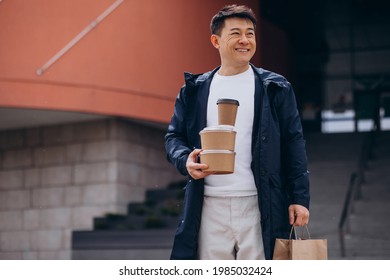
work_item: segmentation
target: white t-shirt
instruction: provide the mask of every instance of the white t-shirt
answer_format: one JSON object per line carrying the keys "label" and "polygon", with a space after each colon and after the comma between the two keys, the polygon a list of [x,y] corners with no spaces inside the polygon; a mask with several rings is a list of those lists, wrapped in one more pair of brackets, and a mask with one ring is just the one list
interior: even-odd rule
{"label": "white t-shirt", "polygon": [[236,152],[234,173],[225,175],[210,175],[205,178],[205,195],[210,196],[248,196],[257,194],[254,178],[250,165],[252,160],[251,150],[252,136],[252,130],[254,114],[254,99],[255,85],[253,68],[249,67],[248,71],[232,76],[221,76],[216,72],[211,83],[208,101],[207,116],[207,126],[214,126],[218,125],[218,107],[216,103],[219,98],[225,98],[239,100],[239,105],[234,130],[237,132],[236,137],[235,152]]}

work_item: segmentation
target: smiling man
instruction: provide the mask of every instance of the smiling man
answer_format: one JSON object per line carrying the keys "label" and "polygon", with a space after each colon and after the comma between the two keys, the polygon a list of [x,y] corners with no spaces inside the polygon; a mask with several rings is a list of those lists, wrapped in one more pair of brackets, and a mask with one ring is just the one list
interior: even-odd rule
{"label": "smiling man", "polygon": [[211,38],[211,42],[215,48],[219,50],[221,61],[221,67],[218,72],[221,75],[226,76],[230,76],[242,73],[249,69],[249,63],[256,50],[256,43],[254,23],[250,20],[245,18],[234,18],[226,18],[223,23],[216,24]]}
{"label": "smiling man", "polygon": [[[229,5],[220,10],[211,20],[211,43],[219,52],[221,65],[212,71],[198,75],[185,73],[185,84],[181,89],[176,100],[174,111],[165,139],[165,145],[168,159],[183,175],[190,176],[186,186],[183,211],[175,237],[171,259],[272,259],[275,239],[289,237],[291,225],[303,226],[309,222],[309,182],[304,137],[293,90],[290,84],[283,76],[254,66],[250,62],[256,50],[256,19],[252,10],[245,6]],[[216,101],[220,98],[238,99],[240,105],[235,123],[236,137],[235,173],[224,175],[213,174],[203,171],[209,166],[199,163],[198,158],[201,151],[199,132],[206,126],[218,125]]]}

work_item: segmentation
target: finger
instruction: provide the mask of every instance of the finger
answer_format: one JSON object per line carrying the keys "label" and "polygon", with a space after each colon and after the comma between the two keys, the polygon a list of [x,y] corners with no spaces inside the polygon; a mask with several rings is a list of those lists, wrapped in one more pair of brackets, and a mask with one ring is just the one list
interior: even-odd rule
{"label": "finger", "polygon": [[289,219],[290,225],[293,225],[295,221],[295,211],[293,209],[289,209]]}
{"label": "finger", "polygon": [[188,168],[192,171],[201,170],[207,169],[208,167],[208,165],[207,164],[203,164],[191,162],[191,163],[188,164]]}
{"label": "finger", "polygon": [[303,220],[301,216],[297,216],[295,220],[295,225],[298,226],[304,226]]}
{"label": "finger", "polygon": [[212,173],[207,173],[200,170],[194,170],[192,174],[190,174],[192,178],[196,179],[200,179],[205,177],[211,174]]}
{"label": "finger", "polygon": [[194,174],[193,174],[195,170],[208,168],[207,167],[207,165],[203,164],[199,164],[197,161],[198,154],[200,153],[201,149],[194,149],[189,155],[187,159],[186,166],[186,168],[189,174],[193,177]]}
{"label": "finger", "polygon": [[196,171],[192,171],[191,174],[190,174],[193,179],[198,179],[202,178],[202,172],[200,171],[194,170]]}
{"label": "finger", "polygon": [[191,177],[195,179],[198,179],[206,177],[206,176],[210,174],[208,173],[203,172],[203,170],[208,168],[208,165],[206,164],[202,164],[191,162],[190,162],[187,167],[188,170]]}
{"label": "finger", "polygon": [[306,225],[309,223],[309,215],[305,215],[303,218],[303,224]]}
{"label": "finger", "polygon": [[200,149],[194,149],[191,153],[192,157],[195,159],[195,163],[198,156],[202,150]]}
{"label": "finger", "polygon": [[300,215],[301,219],[301,226],[304,226],[309,224],[309,213],[304,213]]}

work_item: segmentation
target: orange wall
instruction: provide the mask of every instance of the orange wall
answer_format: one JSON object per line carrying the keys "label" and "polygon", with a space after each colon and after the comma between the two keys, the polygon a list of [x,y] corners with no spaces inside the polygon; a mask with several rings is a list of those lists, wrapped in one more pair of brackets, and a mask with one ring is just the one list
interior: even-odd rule
{"label": "orange wall", "polygon": [[[216,0],[185,1],[181,0],[143,0],[136,1],[126,0],[111,14],[41,76],[36,76],[36,70],[44,64],[115,1],[111,0],[70,0],[64,1],[42,0],[3,0],[0,4],[0,107],[12,107],[54,109],[122,116],[159,122],[168,122],[173,111],[174,100],[183,81],[183,71],[189,71],[195,73],[207,71],[219,65],[219,55],[209,42],[209,20],[215,12],[230,1]],[[256,0],[236,1],[251,7],[259,17],[259,4]],[[260,53],[262,49],[259,44],[257,56],[253,59],[256,65],[260,64]]]}

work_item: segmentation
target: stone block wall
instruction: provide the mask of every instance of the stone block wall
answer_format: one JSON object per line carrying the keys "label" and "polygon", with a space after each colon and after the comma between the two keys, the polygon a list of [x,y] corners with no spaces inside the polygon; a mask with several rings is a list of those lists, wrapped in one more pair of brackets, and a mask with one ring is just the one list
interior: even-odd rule
{"label": "stone block wall", "polygon": [[183,178],[166,162],[163,144],[164,130],[120,119],[108,119],[91,122],[66,124],[52,126],[4,131],[0,131],[0,259],[71,259],[71,234],[73,230],[93,229],[93,218],[110,213],[126,213],[128,202],[143,201],[146,189],[164,187],[170,182]]}

